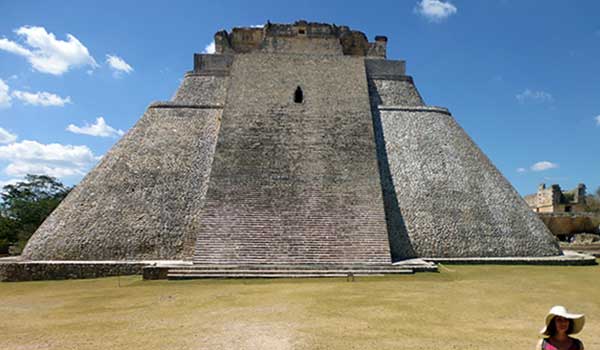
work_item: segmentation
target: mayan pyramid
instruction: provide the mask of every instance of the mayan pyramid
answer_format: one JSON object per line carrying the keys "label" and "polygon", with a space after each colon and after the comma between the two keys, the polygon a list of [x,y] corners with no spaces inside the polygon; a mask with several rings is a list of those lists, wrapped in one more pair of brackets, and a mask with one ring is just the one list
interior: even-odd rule
{"label": "mayan pyramid", "polygon": [[31,260],[191,260],[199,264],[383,264],[414,257],[538,257],[562,254],[550,232],[444,107],[426,106],[405,68],[405,62],[386,59],[387,37],[378,36],[370,43],[364,33],[342,26],[301,21],[291,24],[267,24],[260,28],[236,28],[215,33],[216,54],[194,54],[194,71],[188,72],[171,101],[151,104],[140,120],[103,158],[42,225],[28,243],[21,257]]}

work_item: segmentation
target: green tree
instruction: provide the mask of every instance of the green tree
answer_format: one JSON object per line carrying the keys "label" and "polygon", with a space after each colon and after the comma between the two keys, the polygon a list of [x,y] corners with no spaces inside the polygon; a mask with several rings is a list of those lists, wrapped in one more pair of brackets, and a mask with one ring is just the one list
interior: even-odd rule
{"label": "green tree", "polygon": [[586,211],[591,212],[600,213],[600,187],[598,187],[595,192],[595,194],[586,196]]}
{"label": "green tree", "polygon": [[55,178],[44,175],[27,175],[24,180],[16,183],[4,186],[0,195],[2,201],[0,204],[0,253],[7,254],[9,245],[16,245],[19,250],[23,248],[31,236],[46,218],[53,211],[69,192],[70,188],[64,185]]}

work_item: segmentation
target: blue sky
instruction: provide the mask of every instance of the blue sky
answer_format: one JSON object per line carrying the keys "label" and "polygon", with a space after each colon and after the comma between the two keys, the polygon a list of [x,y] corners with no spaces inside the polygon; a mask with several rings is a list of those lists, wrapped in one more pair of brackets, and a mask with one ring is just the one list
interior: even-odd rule
{"label": "blue sky", "polygon": [[185,72],[191,69],[193,52],[203,52],[217,30],[272,22],[284,23],[302,19],[348,25],[366,33],[371,40],[377,35],[388,35],[388,59],[407,59],[407,69],[428,104],[448,107],[461,125],[521,194],[534,193],[539,182],[558,183],[564,188],[571,188],[581,181],[594,190],[600,185],[600,2],[595,0],[571,2],[498,0],[480,1],[449,0],[366,1],[251,1],[204,2],[192,1],[144,1],[104,1],[94,2],[70,1],[44,2],[0,0],[0,182],[14,181],[28,172],[53,174],[68,184],[76,184],[95,163],[140,117],[152,101],[170,99]]}

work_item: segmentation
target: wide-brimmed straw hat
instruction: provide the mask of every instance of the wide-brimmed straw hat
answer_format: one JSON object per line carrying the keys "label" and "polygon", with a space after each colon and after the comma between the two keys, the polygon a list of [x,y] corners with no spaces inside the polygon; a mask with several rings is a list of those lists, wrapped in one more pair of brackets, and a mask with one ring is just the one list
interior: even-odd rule
{"label": "wide-brimmed straw hat", "polygon": [[541,334],[548,336],[550,335],[548,332],[548,326],[555,316],[560,316],[565,318],[570,319],[573,324],[572,330],[570,334],[574,334],[579,333],[582,329],[585,322],[585,318],[584,314],[573,314],[568,312],[564,306],[557,305],[551,308],[545,320],[545,327],[541,330]]}

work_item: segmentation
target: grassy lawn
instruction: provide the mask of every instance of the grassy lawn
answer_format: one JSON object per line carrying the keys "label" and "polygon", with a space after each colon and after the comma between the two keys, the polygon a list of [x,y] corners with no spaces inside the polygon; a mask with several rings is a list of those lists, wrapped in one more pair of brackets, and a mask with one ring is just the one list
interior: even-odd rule
{"label": "grassy lawn", "polygon": [[553,304],[563,304],[574,311],[587,313],[587,324],[580,336],[588,349],[600,349],[600,267],[482,266],[446,266],[438,273],[424,273],[408,276],[365,277],[349,283],[344,279],[144,281],[139,277],[129,277],[65,281],[0,283],[0,349],[319,349],[533,349],[546,312]]}

